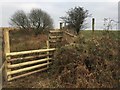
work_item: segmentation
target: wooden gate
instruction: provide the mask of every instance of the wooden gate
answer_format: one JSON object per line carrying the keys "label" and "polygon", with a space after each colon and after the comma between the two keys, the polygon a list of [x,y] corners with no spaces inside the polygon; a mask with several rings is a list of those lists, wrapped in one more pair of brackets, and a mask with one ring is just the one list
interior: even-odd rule
{"label": "wooden gate", "polygon": [[9,36],[9,30],[6,30],[5,28],[4,33],[4,46],[5,60],[5,64],[6,80],[9,81],[22,77],[38,72],[48,69],[50,64],[52,63],[51,60],[53,60],[51,56],[53,55],[53,53],[49,53],[55,51],[55,48],[49,48],[49,41],[46,42],[47,46],[47,48],[46,49],[32,50],[28,51],[14,52],[10,52]]}

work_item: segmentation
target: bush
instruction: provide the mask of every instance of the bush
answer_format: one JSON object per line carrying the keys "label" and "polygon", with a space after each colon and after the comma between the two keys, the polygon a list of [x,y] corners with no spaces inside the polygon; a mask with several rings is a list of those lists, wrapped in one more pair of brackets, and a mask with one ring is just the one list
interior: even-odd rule
{"label": "bush", "polygon": [[58,50],[55,55],[55,59],[51,68],[53,68],[52,69],[51,73],[53,77],[55,77],[58,81],[61,87],[69,87],[76,88],[74,87],[81,88],[116,88],[120,86],[119,84],[120,74],[120,70],[119,68],[120,64],[118,52],[118,40],[113,40],[109,34],[107,35],[105,34],[100,37],[95,36],[91,39],[87,39],[82,35],[81,35],[77,38],[74,46],[63,47]]}

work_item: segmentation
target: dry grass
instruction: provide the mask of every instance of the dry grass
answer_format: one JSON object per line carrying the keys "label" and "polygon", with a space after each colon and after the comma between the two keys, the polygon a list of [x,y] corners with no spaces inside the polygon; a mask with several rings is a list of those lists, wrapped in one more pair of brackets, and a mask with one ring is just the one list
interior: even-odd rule
{"label": "dry grass", "polygon": [[35,49],[46,48],[46,46],[47,34],[44,34],[42,33],[36,36],[35,36],[33,31],[11,31],[10,34],[10,41],[11,51],[18,51],[31,50]]}

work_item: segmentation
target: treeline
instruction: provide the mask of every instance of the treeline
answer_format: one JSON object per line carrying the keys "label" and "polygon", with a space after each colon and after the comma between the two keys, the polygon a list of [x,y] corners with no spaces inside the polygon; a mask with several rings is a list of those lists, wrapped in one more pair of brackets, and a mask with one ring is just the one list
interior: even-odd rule
{"label": "treeline", "polygon": [[[29,29],[33,29],[35,32],[37,34],[42,31],[48,29],[52,29],[53,27],[53,20],[50,15],[46,12],[40,9],[33,9],[29,12],[31,13],[26,13],[22,10],[19,10],[13,14],[10,20],[10,24],[15,27],[17,27],[21,29],[27,30]],[[85,19],[89,16],[88,10],[84,10],[84,8],[82,7],[75,7],[70,9],[66,12],[66,16],[63,16],[59,18],[63,20],[63,22],[67,23],[67,27],[66,25],[67,28],[71,28],[76,31],[77,35],[79,32],[79,31],[85,27],[86,27],[85,23]]]}
{"label": "treeline", "polygon": [[15,12],[12,16],[10,20],[11,20],[10,23],[12,26],[17,27],[20,29],[29,30],[29,29],[33,29],[34,30],[36,34],[40,32],[37,31],[44,31],[42,30],[53,28],[53,21],[49,14],[46,12],[40,9],[33,9],[29,12],[31,13],[26,13],[22,10],[19,10]]}

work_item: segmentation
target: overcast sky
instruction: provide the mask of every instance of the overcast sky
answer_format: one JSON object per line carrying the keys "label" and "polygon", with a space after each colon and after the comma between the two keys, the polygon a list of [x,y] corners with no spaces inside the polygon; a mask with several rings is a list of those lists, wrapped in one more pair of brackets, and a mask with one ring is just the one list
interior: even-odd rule
{"label": "overcast sky", "polygon": [[[19,10],[23,10],[27,13],[29,13],[32,8],[39,8],[47,12],[52,17],[54,22],[54,26],[55,28],[59,28],[59,24],[60,18],[58,17],[64,16],[66,15],[66,11],[67,11],[71,8],[75,7],[76,6],[80,6],[85,8],[83,9],[89,10],[89,13],[92,14],[92,17],[90,17],[87,19],[88,27],[87,29],[91,29],[91,20],[93,16],[95,19],[96,24],[95,25],[95,29],[103,29],[103,23],[104,23],[103,19],[106,18],[110,18],[116,20],[114,21],[118,21],[118,0],[103,0],[99,1],[91,0],[84,0],[84,3],[83,0],[57,0],[59,1],[51,0],[29,0],[29,3],[28,0],[18,0],[20,1],[14,0],[1,0],[0,3],[0,25],[3,26],[9,26],[10,18],[15,12],[15,11]],[[114,28],[116,29],[116,25]]]}

